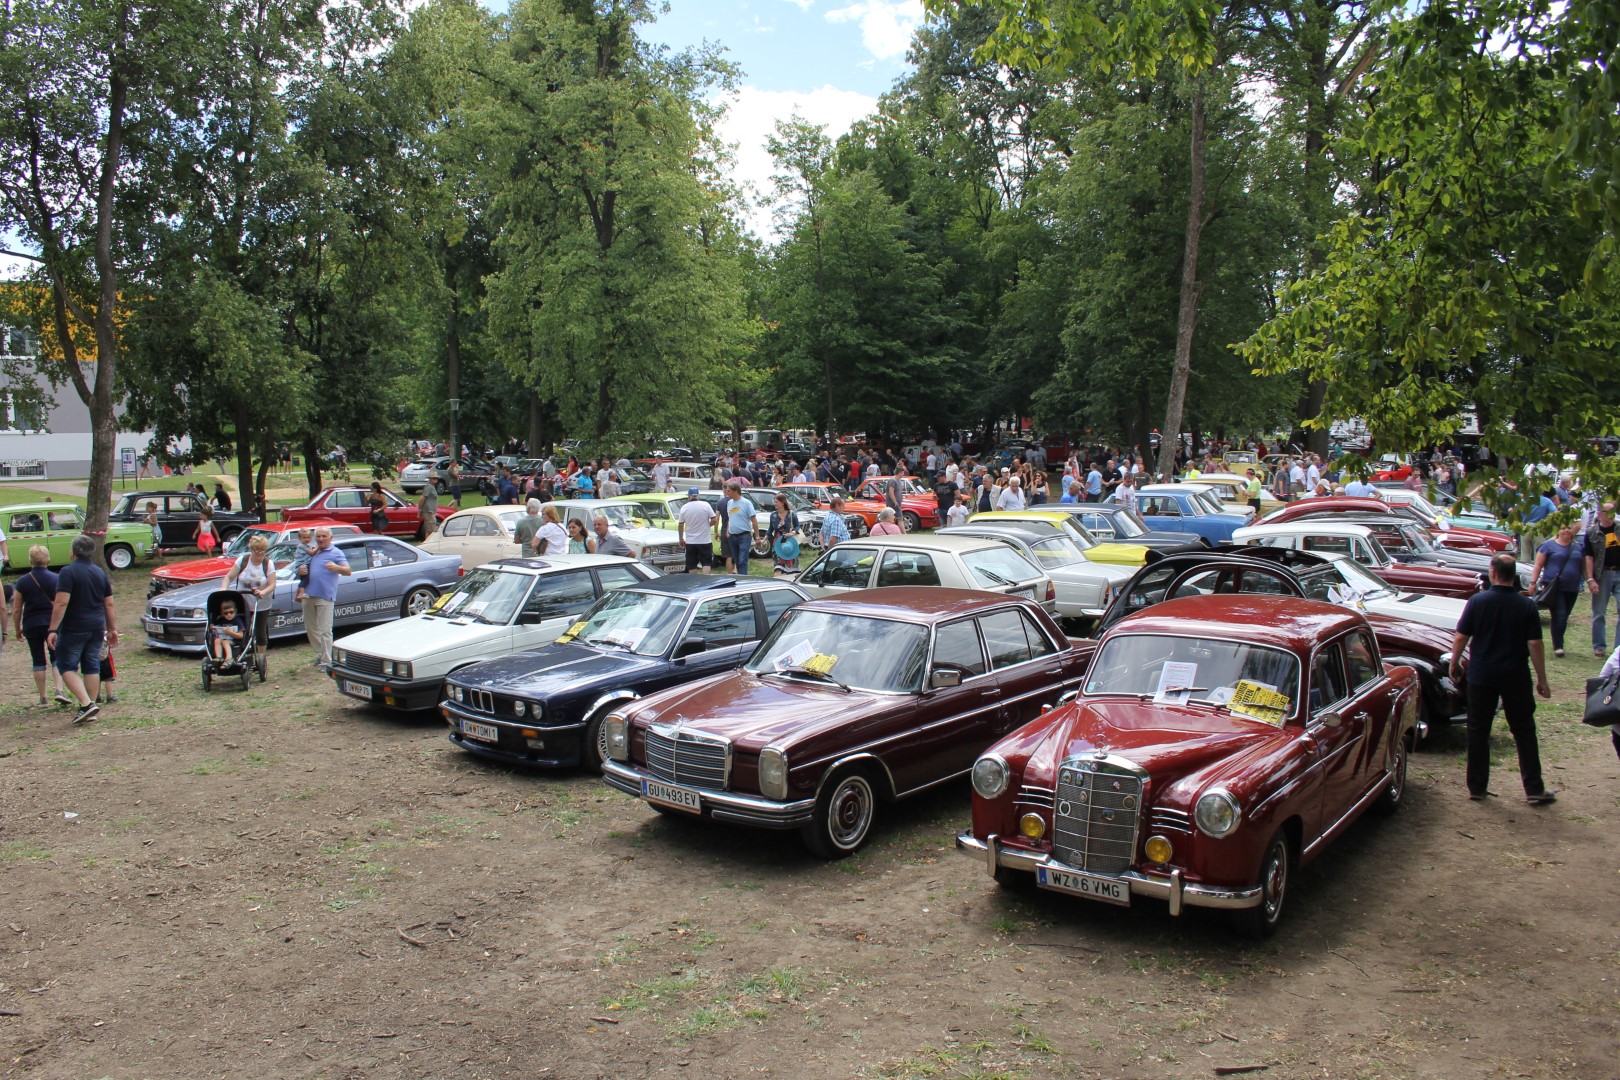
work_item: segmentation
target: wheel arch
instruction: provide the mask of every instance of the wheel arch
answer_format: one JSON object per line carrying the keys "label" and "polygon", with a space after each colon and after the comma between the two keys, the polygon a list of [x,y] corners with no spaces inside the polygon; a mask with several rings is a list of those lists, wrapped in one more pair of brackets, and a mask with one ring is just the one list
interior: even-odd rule
{"label": "wheel arch", "polygon": [[886,802],[894,802],[897,798],[894,779],[886,763],[876,755],[868,752],[861,752],[834,759],[825,766],[816,785],[815,796],[818,800],[829,779],[852,767],[862,770],[875,778],[877,782],[877,794]]}

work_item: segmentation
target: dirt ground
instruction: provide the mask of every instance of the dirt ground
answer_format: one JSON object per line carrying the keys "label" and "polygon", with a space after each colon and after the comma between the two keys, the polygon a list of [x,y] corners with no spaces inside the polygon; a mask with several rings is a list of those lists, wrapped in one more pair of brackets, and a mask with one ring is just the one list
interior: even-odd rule
{"label": "dirt ground", "polygon": [[[1557,805],[1536,811],[1523,804],[1505,740],[1490,802],[1464,798],[1460,733],[1441,734],[1415,760],[1410,804],[1392,820],[1366,820],[1300,876],[1283,930],[1263,946],[1234,941],[1223,918],[1196,912],[1177,920],[1151,901],[1126,911],[1050,895],[1004,893],[951,843],[967,816],[967,786],[954,784],[891,812],[871,848],[840,864],[815,861],[789,836],[666,820],[588,777],[508,773],[455,751],[435,719],[403,720],[339,698],[311,667],[306,645],[273,647],[268,685],[201,692],[194,662],[123,647],[117,703],[81,730],[61,711],[32,709],[25,650],[7,642],[0,669],[0,1076],[15,1077],[952,1077],[1620,1077],[1620,769],[1605,732],[1578,724],[1575,687],[1597,664],[1589,655],[1556,662],[1557,703],[1539,714]],[[135,627],[141,586],[124,578],[121,624]]]}

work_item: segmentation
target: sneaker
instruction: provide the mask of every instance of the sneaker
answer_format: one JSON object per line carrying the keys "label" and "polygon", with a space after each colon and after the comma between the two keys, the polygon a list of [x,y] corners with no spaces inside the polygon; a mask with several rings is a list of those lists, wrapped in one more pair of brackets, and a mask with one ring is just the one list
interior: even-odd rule
{"label": "sneaker", "polygon": [[1487,791],[1488,792],[1470,792],[1468,796],[1471,801],[1483,801],[1491,797],[1491,793]]}
{"label": "sneaker", "polygon": [[94,701],[78,709],[73,719],[73,724],[82,724],[94,720],[99,713],[100,707]]}
{"label": "sneaker", "polygon": [[1601,647],[1593,648],[1593,656],[1599,658],[1605,658],[1607,654],[1605,649]]}
{"label": "sneaker", "polygon": [[57,705],[66,707],[77,705],[75,699],[59,691],[55,694],[54,699]]}
{"label": "sneaker", "polygon": [[1537,794],[1527,795],[1527,802],[1532,805],[1544,805],[1552,803],[1556,801],[1556,792],[1550,789],[1547,789]]}
{"label": "sneaker", "polygon": [[116,704],[119,700],[116,694],[108,691],[104,696],[103,701],[107,704]]}
{"label": "sneaker", "polygon": [[1565,655],[1565,650],[1562,648],[1555,648],[1554,653],[1555,657],[1559,658],[1563,658]]}

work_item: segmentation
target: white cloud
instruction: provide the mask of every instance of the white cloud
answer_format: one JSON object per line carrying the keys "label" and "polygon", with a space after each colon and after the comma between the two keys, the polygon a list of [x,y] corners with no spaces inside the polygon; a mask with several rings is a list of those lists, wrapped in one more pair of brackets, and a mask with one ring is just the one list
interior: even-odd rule
{"label": "white cloud", "polygon": [[785,0],[785,2],[790,3],[797,7],[803,11],[808,11],[814,4],[815,0]]}
{"label": "white cloud", "polygon": [[825,18],[834,23],[859,22],[863,44],[876,58],[886,60],[903,58],[910,44],[913,33],[923,20],[922,0],[857,0],[857,2],[828,12]]}
{"label": "white cloud", "polygon": [[826,85],[812,91],[769,91],[742,85],[730,103],[718,130],[723,141],[736,145],[734,179],[743,187],[745,200],[750,209],[745,219],[752,232],[762,238],[770,238],[773,228],[769,208],[756,206],[759,197],[773,193],[771,177],[776,168],[765,145],[777,121],[788,119],[795,113],[810,123],[825,126],[827,137],[836,140],[857,120],[874,112],[878,104],[875,97]]}

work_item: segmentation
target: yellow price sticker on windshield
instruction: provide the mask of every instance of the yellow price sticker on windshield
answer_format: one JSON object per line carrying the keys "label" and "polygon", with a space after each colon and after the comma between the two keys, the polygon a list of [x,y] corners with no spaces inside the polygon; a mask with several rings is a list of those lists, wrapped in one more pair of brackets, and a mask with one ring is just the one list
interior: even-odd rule
{"label": "yellow price sticker on windshield", "polygon": [[557,643],[567,643],[572,641],[587,625],[586,621],[582,620],[573,624],[561,635],[556,640]]}
{"label": "yellow price sticker on windshield", "polygon": [[828,675],[839,661],[839,656],[817,653],[799,665],[803,670],[820,675]]}
{"label": "yellow price sticker on windshield", "polygon": [[1238,682],[1228,703],[1230,711],[1276,726],[1280,726],[1291,703],[1288,695],[1254,682],[1244,680]]}
{"label": "yellow price sticker on windshield", "polygon": [[437,597],[430,606],[429,611],[437,612],[449,599],[452,593],[444,593]]}

